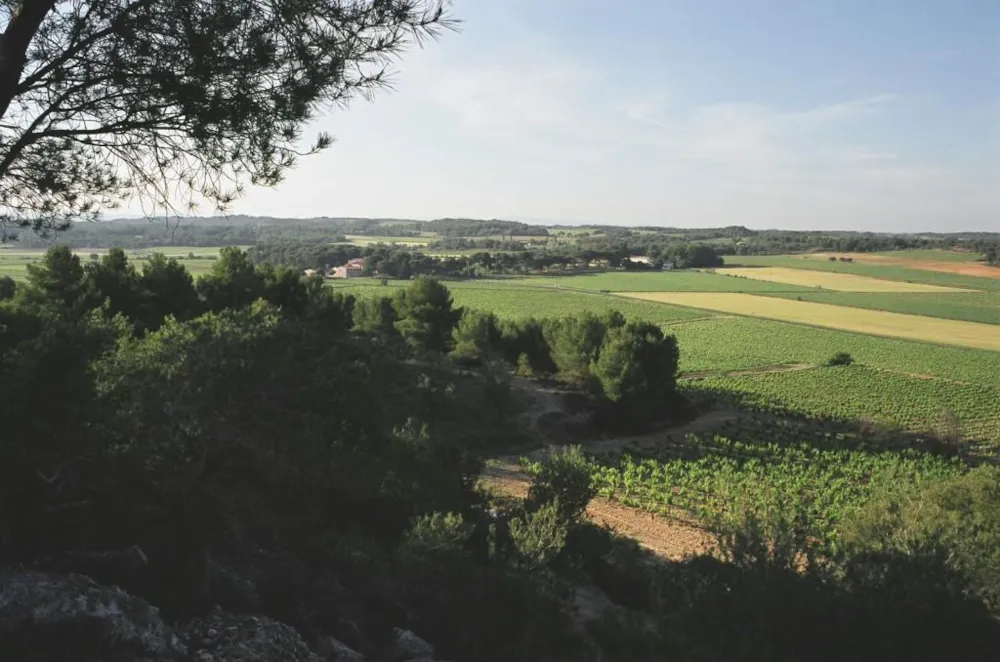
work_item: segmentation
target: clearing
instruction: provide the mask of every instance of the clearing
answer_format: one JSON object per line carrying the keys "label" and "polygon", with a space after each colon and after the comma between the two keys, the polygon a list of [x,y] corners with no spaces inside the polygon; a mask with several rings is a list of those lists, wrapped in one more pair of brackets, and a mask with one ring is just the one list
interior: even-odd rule
{"label": "clearing", "polygon": [[969,292],[973,290],[918,283],[885,280],[843,273],[823,272],[780,267],[760,267],[756,268],[724,268],[714,271],[718,274],[799,286],[816,287],[842,292],[895,293],[924,293]]}
{"label": "clearing", "polygon": [[652,292],[622,292],[620,296],[669,304],[836,329],[858,333],[982,349],[1000,351],[1000,336],[995,325],[903,314],[801,301],[794,301],[747,294],[729,293]]}

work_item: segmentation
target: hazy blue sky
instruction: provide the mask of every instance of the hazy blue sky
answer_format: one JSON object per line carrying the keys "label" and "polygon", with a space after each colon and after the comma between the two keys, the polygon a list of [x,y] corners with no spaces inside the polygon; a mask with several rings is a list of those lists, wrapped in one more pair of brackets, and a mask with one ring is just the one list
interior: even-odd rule
{"label": "hazy blue sky", "polygon": [[457,0],[452,7],[463,29],[402,57],[394,91],[326,115],[318,124],[338,140],[325,154],[305,159],[277,190],[254,190],[234,208],[241,213],[284,216],[496,217],[529,220],[694,226],[741,224],[754,227],[870,229],[894,231],[1000,229],[1000,2],[992,0]]}

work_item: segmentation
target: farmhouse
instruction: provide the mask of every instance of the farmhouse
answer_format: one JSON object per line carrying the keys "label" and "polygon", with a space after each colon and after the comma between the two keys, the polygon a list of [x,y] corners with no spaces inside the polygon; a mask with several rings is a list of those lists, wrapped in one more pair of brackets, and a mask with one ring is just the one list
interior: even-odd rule
{"label": "farmhouse", "polygon": [[356,258],[348,261],[344,266],[335,267],[329,271],[328,276],[332,278],[354,278],[362,276],[365,268],[365,262],[364,258]]}

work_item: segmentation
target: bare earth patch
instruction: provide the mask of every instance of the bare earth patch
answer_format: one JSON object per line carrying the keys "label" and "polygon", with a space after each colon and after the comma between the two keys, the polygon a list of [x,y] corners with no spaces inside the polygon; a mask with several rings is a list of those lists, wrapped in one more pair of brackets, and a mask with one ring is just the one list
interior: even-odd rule
{"label": "bare earth patch", "polygon": [[[634,539],[645,548],[666,559],[679,560],[691,555],[711,553],[716,549],[714,538],[706,531],[694,523],[675,518],[669,518],[641,511],[602,497],[596,497],[589,503],[586,513],[587,518],[595,524],[608,528],[618,534]],[[488,467],[480,481],[486,489],[509,496],[524,498],[527,494],[530,480],[522,473],[505,468]]]}
{"label": "bare earth patch", "polygon": [[[588,506],[586,516],[594,523],[611,529],[617,534],[635,539],[642,546],[664,558],[678,560],[690,555],[712,552],[715,548],[714,538],[694,521],[676,517],[666,517],[642,511],[607,498],[597,497]],[[711,431],[739,417],[733,409],[716,409],[708,412],[685,424],[643,435],[599,439],[581,443],[583,449],[591,454],[620,453],[630,448],[651,448],[663,443],[668,436],[682,436],[686,434]],[[522,499],[527,496],[531,478],[520,468],[519,458],[523,456],[538,460],[546,451],[545,447],[529,452],[502,456],[488,461],[480,477],[480,484],[486,489],[495,493]],[[527,410],[524,422],[530,426],[540,413],[557,411],[561,405],[551,390],[536,389],[537,399]]]}
{"label": "bare earth patch", "polygon": [[973,262],[939,261],[896,257],[863,253],[817,253],[809,258],[822,259],[827,259],[831,256],[842,257],[850,257],[856,262],[897,266],[915,269],[969,276],[1000,279],[1000,267],[989,266],[983,263]]}

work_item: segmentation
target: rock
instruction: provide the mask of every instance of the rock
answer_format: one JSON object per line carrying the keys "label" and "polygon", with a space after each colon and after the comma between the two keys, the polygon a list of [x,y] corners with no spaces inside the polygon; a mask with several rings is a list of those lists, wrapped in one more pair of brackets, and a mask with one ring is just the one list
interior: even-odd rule
{"label": "rock", "polygon": [[333,637],[325,637],[319,643],[317,648],[327,662],[364,662],[364,656]]}
{"label": "rock", "polygon": [[191,622],[184,631],[193,650],[192,659],[204,662],[325,662],[322,658],[311,651],[295,628],[266,617],[234,614],[215,608],[207,615]]}
{"label": "rock", "polygon": [[390,647],[389,656],[389,662],[409,662],[413,660],[424,662],[431,660],[434,655],[434,649],[432,645],[409,630],[394,627],[393,634],[393,641]]}
{"label": "rock", "polygon": [[[52,659],[57,659],[68,650],[88,650],[129,651],[131,659],[170,659],[186,654],[186,647],[176,634],[162,621],[156,608],[116,587],[101,586],[86,576],[71,574],[67,575],[21,570],[5,570],[0,573],[0,639],[13,650],[20,645],[53,646]],[[73,638],[68,641],[60,637]]]}

